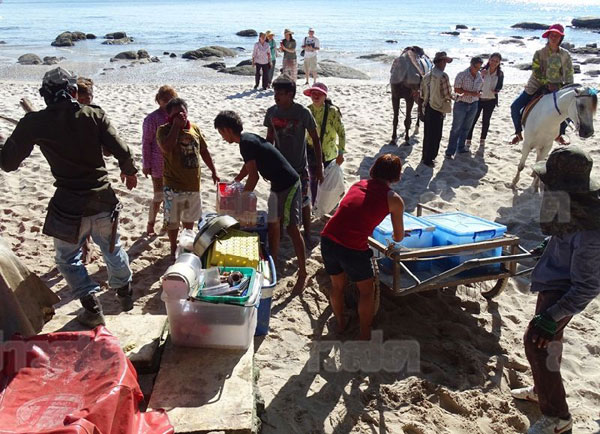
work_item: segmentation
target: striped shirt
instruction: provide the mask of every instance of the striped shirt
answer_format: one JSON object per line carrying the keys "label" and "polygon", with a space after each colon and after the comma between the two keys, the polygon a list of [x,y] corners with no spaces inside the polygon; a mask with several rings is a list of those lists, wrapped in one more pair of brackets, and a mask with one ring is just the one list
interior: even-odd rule
{"label": "striped shirt", "polygon": [[[470,72],[470,68],[467,69],[458,73],[455,79],[454,87],[473,92],[481,92],[483,85],[483,80],[479,71],[474,78]],[[472,96],[463,94],[463,95],[458,96],[457,101],[461,101],[467,103],[471,103],[475,102],[479,100],[479,96]]]}
{"label": "striped shirt", "polygon": [[151,169],[151,176],[154,178],[163,178],[163,155],[157,143],[156,134],[159,127],[164,124],[168,123],[168,116],[166,112],[159,108],[147,116],[143,122],[142,151],[143,169]]}

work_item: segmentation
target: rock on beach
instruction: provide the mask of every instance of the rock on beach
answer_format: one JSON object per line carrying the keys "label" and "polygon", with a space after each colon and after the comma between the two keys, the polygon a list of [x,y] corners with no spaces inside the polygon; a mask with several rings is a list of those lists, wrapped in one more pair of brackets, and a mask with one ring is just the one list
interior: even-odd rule
{"label": "rock on beach", "polygon": [[20,64],[25,65],[39,65],[43,63],[42,59],[38,56],[36,54],[30,53],[26,53],[18,58],[17,62]]}
{"label": "rock on beach", "polygon": [[252,29],[245,29],[247,30],[242,30],[237,32],[236,35],[244,37],[254,37],[258,36],[258,34],[256,30]]}
{"label": "rock on beach", "polygon": [[55,40],[50,45],[60,47],[69,46],[73,46],[76,41],[82,40],[86,40],[87,36],[85,33],[77,31],[72,32],[66,31],[56,36]]}
{"label": "rock on beach", "polygon": [[182,58],[191,60],[202,59],[209,57],[235,57],[237,53],[233,50],[225,47],[217,46],[209,46],[205,47],[202,47],[198,49],[185,52],[182,56]]}
{"label": "rock on beach", "polygon": [[528,30],[547,30],[549,27],[549,25],[540,23],[532,22],[521,22],[511,26],[511,28],[516,28]]}
{"label": "rock on beach", "polygon": [[595,17],[587,16],[585,17],[574,18],[572,21],[572,25],[575,27],[593,29],[600,29],[600,17]]}
{"label": "rock on beach", "polygon": [[47,56],[43,58],[43,64],[46,65],[52,65],[57,64],[63,60],[65,60],[65,57]]}

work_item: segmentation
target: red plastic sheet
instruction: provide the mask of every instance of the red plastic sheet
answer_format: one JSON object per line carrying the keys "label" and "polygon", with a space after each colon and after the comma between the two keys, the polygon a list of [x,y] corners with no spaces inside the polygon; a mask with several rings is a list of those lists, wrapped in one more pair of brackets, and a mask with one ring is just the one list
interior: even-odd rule
{"label": "red plastic sheet", "polygon": [[92,331],[82,332],[62,332],[36,336],[26,339],[10,341],[0,345],[0,433],[89,434],[170,434],[175,432],[164,411],[139,412],[139,403],[144,399],[137,380],[137,373],[123,352],[116,337],[101,326]]}

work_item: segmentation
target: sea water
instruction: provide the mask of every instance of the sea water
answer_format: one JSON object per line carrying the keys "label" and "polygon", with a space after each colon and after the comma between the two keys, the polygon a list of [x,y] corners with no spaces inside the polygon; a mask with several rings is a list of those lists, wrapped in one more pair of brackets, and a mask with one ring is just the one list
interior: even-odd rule
{"label": "sea water", "polygon": [[[339,0],[267,1],[245,0],[134,0],[70,1],[56,0],[0,0],[0,40],[6,42],[0,46],[0,78],[3,66],[14,64],[20,55],[30,52],[43,56],[62,56],[70,61],[105,62],[120,51],[142,49],[160,57],[164,51],[180,54],[209,44],[245,48],[242,55],[227,61],[233,65],[249,55],[256,38],[238,37],[235,32],[243,29],[272,30],[279,41],[285,28],[293,29],[299,47],[309,27],[313,27],[321,42],[320,58],[327,58],[361,69],[376,79],[386,79],[390,66],[374,61],[358,59],[361,55],[375,53],[398,55],[404,46],[419,45],[432,57],[436,51],[444,50],[458,59],[447,69],[451,75],[467,67],[469,56],[498,51],[507,59],[503,64],[509,68],[514,64],[530,62],[534,51],[542,46],[541,31],[512,29],[511,25],[523,21],[569,25],[573,17],[593,15],[600,16],[600,0],[559,1],[503,0],[363,0],[351,1]],[[53,47],[49,44],[63,31],[79,31],[96,34],[99,39],[76,42],[74,47]],[[566,40],[579,46],[600,40],[600,35],[590,30],[566,28]],[[122,30],[135,39],[133,44],[121,46],[101,45],[104,34]],[[461,30],[459,36],[442,35],[443,31],[454,31],[457,24],[467,25],[469,30]],[[513,81],[523,81],[529,73],[515,70],[510,75]],[[512,36],[520,36],[525,45],[499,43]]]}

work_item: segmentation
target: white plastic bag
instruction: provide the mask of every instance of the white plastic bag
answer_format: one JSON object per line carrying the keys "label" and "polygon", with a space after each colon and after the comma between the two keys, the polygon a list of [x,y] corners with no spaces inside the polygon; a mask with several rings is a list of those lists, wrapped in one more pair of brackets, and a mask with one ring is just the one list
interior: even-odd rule
{"label": "white plastic bag", "polygon": [[343,196],[345,191],[344,182],[344,176],[342,168],[333,160],[324,172],[324,179],[323,183],[319,184],[313,212],[315,217],[319,218],[332,211]]}

